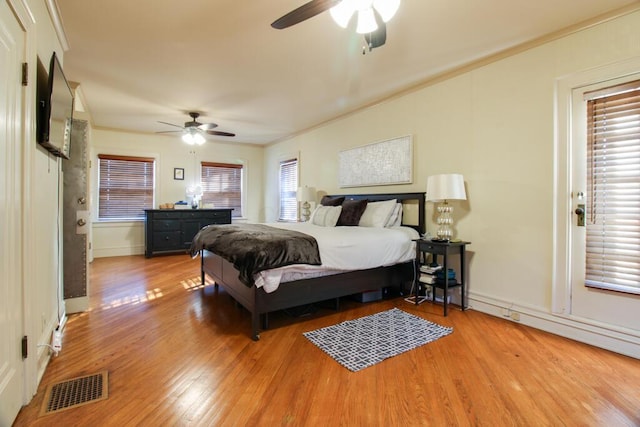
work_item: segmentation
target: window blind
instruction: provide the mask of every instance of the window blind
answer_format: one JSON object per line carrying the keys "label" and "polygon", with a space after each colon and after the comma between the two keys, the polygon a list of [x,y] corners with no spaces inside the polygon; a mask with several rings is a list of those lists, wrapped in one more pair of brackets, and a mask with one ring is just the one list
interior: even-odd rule
{"label": "window blind", "polygon": [[154,158],[122,156],[99,154],[99,180],[98,219],[103,220],[133,220],[144,219],[144,209],[151,209],[154,205]]}
{"label": "window blind", "polygon": [[201,201],[204,203],[212,203],[215,208],[228,208],[233,209],[232,213],[232,217],[242,217],[242,185],[243,165],[237,164],[216,163],[208,162],[201,162],[201,184],[203,192]]}
{"label": "window blind", "polygon": [[280,162],[279,173],[279,221],[297,221],[298,214],[297,210],[298,206],[296,195],[298,184],[298,159],[290,159],[285,161]]}
{"label": "window blind", "polygon": [[586,209],[586,286],[636,294],[640,294],[640,81],[636,81],[586,94],[588,119],[587,182],[588,197]]}

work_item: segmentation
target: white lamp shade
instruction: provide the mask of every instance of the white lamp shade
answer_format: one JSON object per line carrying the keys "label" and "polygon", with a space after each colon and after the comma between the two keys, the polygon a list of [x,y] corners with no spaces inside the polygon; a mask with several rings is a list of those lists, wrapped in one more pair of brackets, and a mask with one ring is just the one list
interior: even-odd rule
{"label": "white lamp shade", "polygon": [[461,200],[466,200],[466,193],[464,185],[464,177],[460,174],[441,174],[429,176],[427,180],[427,186],[426,197],[428,201]]}
{"label": "white lamp shade", "polygon": [[309,187],[305,186],[303,187],[299,187],[296,193],[297,199],[297,200],[302,202],[315,201],[316,197],[316,189],[313,187]]}
{"label": "white lamp shade", "polygon": [[202,196],[203,192],[202,187],[198,185],[199,186],[190,186],[186,188],[186,197]]}

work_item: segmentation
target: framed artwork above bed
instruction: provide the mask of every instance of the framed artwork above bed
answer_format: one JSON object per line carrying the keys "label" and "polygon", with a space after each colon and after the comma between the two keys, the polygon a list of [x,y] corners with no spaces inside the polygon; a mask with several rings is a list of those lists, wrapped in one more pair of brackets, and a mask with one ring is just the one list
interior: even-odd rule
{"label": "framed artwork above bed", "polygon": [[412,183],[413,168],[412,149],[412,136],[409,135],[373,143],[339,152],[339,187],[343,188],[350,187],[405,184]]}

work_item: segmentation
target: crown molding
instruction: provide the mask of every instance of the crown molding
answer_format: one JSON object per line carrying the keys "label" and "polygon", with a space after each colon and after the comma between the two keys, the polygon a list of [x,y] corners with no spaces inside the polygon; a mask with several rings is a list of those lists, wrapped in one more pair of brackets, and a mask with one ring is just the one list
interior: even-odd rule
{"label": "crown molding", "polygon": [[56,34],[59,41],[64,52],[65,51],[69,50],[69,45],[64,28],[62,21],[60,12],[57,4],[55,0],[46,0],[45,2]]}

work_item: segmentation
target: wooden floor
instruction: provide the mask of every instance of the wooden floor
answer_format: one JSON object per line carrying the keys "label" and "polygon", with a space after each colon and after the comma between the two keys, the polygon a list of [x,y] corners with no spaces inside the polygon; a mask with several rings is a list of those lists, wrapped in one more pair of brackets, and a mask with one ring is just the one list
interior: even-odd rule
{"label": "wooden floor", "polygon": [[[50,362],[35,398],[19,413],[15,426],[162,426],[166,425],[363,426],[640,426],[640,361],[476,312],[451,309],[448,317],[443,317],[441,307],[426,303],[416,307],[399,298],[364,304],[345,300],[339,312],[323,307],[310,316],[297,318],[284,312],[272,316],[270,329],[261,333],[260,342],[250,341],[250,317],[221,290],[199,284],[199,261],[182,255],[146,259],[141,256],[96,259],[90,267],[91,293],[90,312],[70,316],[64,334],[62,352]],[[395,307],[455,329],[451,335],[352,374],[308,341],[301,333],[384,310]],[[38,417],[47,384],[108,369],[110,398],[59,413]]]}

